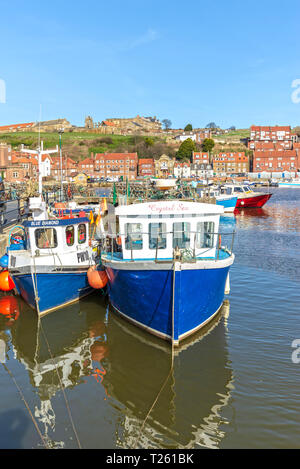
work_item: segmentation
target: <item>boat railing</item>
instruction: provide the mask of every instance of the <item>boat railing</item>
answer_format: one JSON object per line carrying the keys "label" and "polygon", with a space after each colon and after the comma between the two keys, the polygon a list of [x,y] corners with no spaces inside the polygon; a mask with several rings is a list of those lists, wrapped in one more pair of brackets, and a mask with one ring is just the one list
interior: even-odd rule
{"label": "boat railing", "polygon": [[[236,231],[228,232],[206,232],[202,233],[198,231],[189,231],[189,243],[194,234],[192,247],[178,248],[180,249],[173,248],[173,260],[184,260],[184,262],[195,262],[202,259],[205,260],[205,254],[216,248],[216,252],[215,259],[219,261],[221,252],[225,253],[231,256],[233,253],[234,242]],[[111,260],[115,256],[113,255],[122,252],[120,240],[124,237],[128,237],[128,233],[106,233],[106,241],[102,248],[102,254],[111,254]],[[170,234],[172,235],[181,233],[183,234],[187,232],[183,230],[175,230],[170,231],[165,231],[156,237],[155,254],[154,262],[170,262],[170,259],[159,258],[158,254],[159,254],[159,243],[166,235]],[[203,235],[216,236],[217,242],[212,245],[201,248],[201,255],[197,255],[196,252],[197,235]],[[130,261],[133,262],[142,260],[138,258],[134,258],[133,240],[130,236]],[[149,235],[149,232],[137,232],[138,236]],[[223,245],[222,241],[225,237],[228,243]]]}

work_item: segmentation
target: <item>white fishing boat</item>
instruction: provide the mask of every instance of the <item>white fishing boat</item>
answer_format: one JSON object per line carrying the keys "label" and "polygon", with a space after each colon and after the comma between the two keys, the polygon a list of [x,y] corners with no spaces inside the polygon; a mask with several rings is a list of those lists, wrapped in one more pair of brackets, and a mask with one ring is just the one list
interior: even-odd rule
{"label": "white fishing boat", "polygon": [[114,208],[114,218],[111,213],[109,224],[113,227],[108,231],[111,242],[107,252],[102,254],[101,259],[108,277],[108,293],[111,304],[118,313],[136,325],[159,337],[166,339],[177,345],[182,340],[203,326],[215,316],[222,304],[225,292],[229,290],[229,269],[233,262],[232,241],[230,249],[221,246],[219,231],[219,216],[224,212],[223,207],[212,204],[178,201],[165,201],[134,204]]}
{"label": "white fishing boat", "polygon": [[88,270],[98,262],[98,254],[91,244],[89,234],[89,219],[85,217],[66,216],[63,218],[49,219],[45,205],[38,197],[30,200],[30,209],[33,213],[33,220],[25,221],[17,229],[22,232],[16,243],[12,232],[10,237],[7,251],[8,261],[8,271],[17,291],[28,304],[37,311],[40,316],[78,300],[92,292],[93,290],[88,281]]}
{"label": "white fishing boat", "polygon": [[151,181],[156,189],[161,190],[168,190],[173,189],[176,185],[176,179],[172,178],[162,178],[158,179],[152,179]]}
{"label": "white fishing boat", "polygon": [[278,182],[278,187],[281,188],[283,187],[288,188],[300,188],[300,178],[290,178],[292,179],[284,180],[282,182],[282,180]]}

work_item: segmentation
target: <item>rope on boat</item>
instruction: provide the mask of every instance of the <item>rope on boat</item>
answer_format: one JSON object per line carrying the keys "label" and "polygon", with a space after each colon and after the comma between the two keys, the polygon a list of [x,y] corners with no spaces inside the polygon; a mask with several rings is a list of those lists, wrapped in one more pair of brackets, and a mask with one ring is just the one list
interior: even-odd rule
{"label": "rope on boat", "polygon": [[175,288],[175,260],[174,258],[173,267],[173,277],[172,300],[172,320],[171,343],[171,363],[169,372],[158,393],[146,415],[145,419],[143,421],[138,435],[136,440],[135,447],[136,448],[144,428],[145,424],[148,419],[158,400],[170,377],[171,377],[174,367],[174,322]]}
{"label": "rope on boat", "polygon": [[65,392],[64,387],[55,362],[53,356],[52,352],[43,327],[40,316],[39,301],[37,284],[36,267],[34,259],[33,255],[33,264],[34,268],[35,280],[34,279],[32,270],[31,268],[31,273],[33,284],[35,296],[36,305],[38,313],[38,324],[41,330],[48,349],[48,351],[52,361],[57,374],[61,390],[63,394],[67,410],[69,417],[78,445],[79,449],[82,449],[82,447],[75,427],[67,397]]}
{"label": "rope on boat", "polygon": [[21,397],[22,402],[23,401],[26,408],[39,435],[46,449],[50,449],[39,428],[35,418],[34,417],[26,400],[16,380],[8,368],[3,362],[2,364],[3,366],[6,371],[14,383]]}

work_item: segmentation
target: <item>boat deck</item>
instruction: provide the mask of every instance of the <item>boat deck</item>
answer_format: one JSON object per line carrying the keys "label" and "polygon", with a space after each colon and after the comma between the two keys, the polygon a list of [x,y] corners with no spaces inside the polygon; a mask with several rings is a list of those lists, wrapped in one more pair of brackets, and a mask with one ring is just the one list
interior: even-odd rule
{"label": "boat deck", "polygon": [[[104,254],[106,259],[109,261],[116,261],[118,262],[123,261],[125,262],[132,261],[136,262],[155,261],[161,262],[166,261],[173,261],[173,258],[159,258],[161,257],[153,258],[144,258],[134,259],[128,258],[124,259],[122,253],[120,252],[116,252],[112,253],[110,252]],[[209,260],[224,260],[230,257],[231,254],[226,250],[224,249],[220,249],[218,254],[218,252],[216,252],[216,257],[206,257],[200,256],[196,257],[196,260],[199,261],[204,260],[202,261]]]}

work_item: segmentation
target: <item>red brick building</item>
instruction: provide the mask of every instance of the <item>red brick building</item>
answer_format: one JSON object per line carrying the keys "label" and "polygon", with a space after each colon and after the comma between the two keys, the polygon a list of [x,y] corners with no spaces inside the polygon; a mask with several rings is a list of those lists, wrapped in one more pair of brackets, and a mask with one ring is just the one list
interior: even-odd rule
{"label": "red brick building", "polygon": [[222,152],[217,156],[213,156],[213,167],[214,173],[222,175],[233,173],[249,173],[249,157],[245,155],[245,152],[234,152],[228,153]]}
{"label": "red brick building", "polygon": [[210,162],[210,160],[209,153],[205,152],[193,152],[192,158],[192,162],[193,164],[197,163],[202,164],[209,164]]}
{"label": "red brick building", "polygon": [[255,151],[253,157],[253,172],[281,172],[281,173],[285,171],[290,172],[295,172],[300,170],[300,152],[295,149],[293,150],[283,150],[261,151]]}
{"label": "red brick building", "polygon": [[[130,180],[136,179],[137,175],[138,161],[138,157],[137,153],[97,153],[92,159],[94,163],[94,174],[98,177],[123,177],[124,180],[126,177]],[[85,165],[91,166],[90,159],[86,159]],[[87,172],[89,168],[86,167],[81,170]]]}
{"label": "red brick building", "polygon": [[33,127],[34,123],[32,122],[30,123],[14,124],[12,125],[0,126],[0,133],[17,132],[30,130]]}
{"label": "red brick building", "polygon": [[155,167],[154,160],[151,158],[142,158],[138,160],[138,175],[141,176],[154,176],[155,172]]}
{"label": "red brick building", "polygon": [[285,149],[292,149],[293,141],[294,138],[292,134],[290,126],[256,126],[252,125],[250,129],[250,137],[248,147],[253,150],[256,150],[256,145],[260,142],[271,142],[275,143],[280,142]]}

